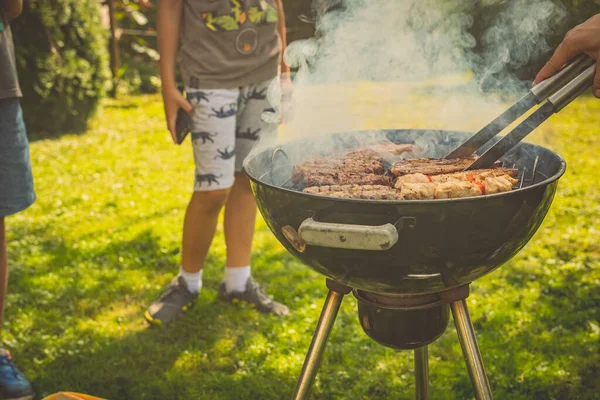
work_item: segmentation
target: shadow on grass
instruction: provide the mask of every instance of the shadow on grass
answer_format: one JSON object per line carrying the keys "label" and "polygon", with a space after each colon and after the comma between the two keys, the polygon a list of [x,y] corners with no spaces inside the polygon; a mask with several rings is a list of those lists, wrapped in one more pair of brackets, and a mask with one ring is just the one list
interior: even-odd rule
{"label": "shadow on grass", "polygon": [[[237,356],[244,353],[245,342],[253,342],[260,331],[254,325],[254,318],[238,318],[235,322],[236,326],[233,332],[229,322],[220,320],[219,316],[225,314],[234,319],[234,312],[225,309],[232,306],[208,301],[199,301],[195,308],[200,308],[203,312],[193,312],[168,326],[147,328],[121,338],[111,338],[100,335],[92,335],[91,339],[96,345],[91,350],[83,350],[74,355],[64,354],[44,366],[45,371],[33,382],[36,387],[47,393],[68,389],[111,399],[212,399],[278,399],[288,397],[295,385],[295,378],[271,369],[257,367],[260,361],[255,360],[255,369],[249,373]],[[214,354],[214,348],[231,347],[220,354]],[[269,318],[265,318],[265,325],[274,324]],[[242,315],[249,313],[244,310],[237,310]]]}
{"label": "shadow on grass", "polygon": [[133,103],[112,103],[108,104],[105,104],[103,107],[107,109],[118,109],[123,110],[134,109],[139,108],[139,104]]}
{"label": "shadow on grass", "polygon": [[[36,237],[33,243],[21,242],[17,247],[22,253],[30,248],[34,254],[46,255],[41,259],[22,254],[18,257],[26,262],[11,265],[10,298],[7,307],[7,321],[28,317],[28,330],[10,332],[18,345],[14,352],[21,368],[30,376],[38,394],[45,395],[59,391],[72,390],[112,399],[188,399],[192,398],[253,399],[277,399],[289,396],[295,384],[295,377],[284,375],[276,369],[260,366],[270,352],[269,347],[248,359],[245,355],[247,343],[264,342],[282,324],[276,317],[260,315],[248,306],[225,304],[216,299],[218,280],[215,276],[205,279],[203,292],[194,308],[183,318],[165,327],[149,327],[143,319],[144,309],[158,294],[165,277],[170,278],[177,270],[176,252],[165,251],[156,235],[146,230],[129,240],[111,241],[108,245],[86,248],[83,241],[76,247],[55,236],[42,225],[32,229],[16,226],[13,237]],[[274,279],[287,272],[281,269],[277,272],[269,271],[268,275]]]}

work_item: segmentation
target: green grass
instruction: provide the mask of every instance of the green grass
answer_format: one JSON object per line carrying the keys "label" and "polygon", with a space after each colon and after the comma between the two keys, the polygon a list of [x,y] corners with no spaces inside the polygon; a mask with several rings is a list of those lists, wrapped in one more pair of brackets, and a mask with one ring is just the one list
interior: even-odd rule
{"label": "green grass", "polygon": [[[184,318],[167,327],[149,329],[142,318],[143,310],[178,269],[182,220],[193,182],[193,164],[190,146],[173,146],[165,131],[160,98],[151,96],[109,102],[84,136],[66,135],[58,139],[36,141],[31,147],[38,199],[32,208],[7,220],[11,264],[4,339],[41,397],[60,390],[78,391],[112,399],[286,399],[291,395],[325,297],[324,279],[293,259],[274,238],[262,220],[258,223],[252,274],[293,311],[293,315],[283,320],[261,315],[247,306],[222,304],[215,295],[222,277],[225,251],[222,230],[217,233],[204,274],[204,288],[196,305]],[[468,301],[496,399],[600,399],[600,132],[600,102],[588,96],[578,100],[533,135],[533,139],[559,152],[568,162],[568,173],[562,178],[553,207],[534,239],[510,263],[475,283]],[[412,353],[389,351],[368,339],[358,324],[354,297],[346,298],[329,342],[311,399],[414,399]],[[452,323],[441,339],[429,347],[432,399],[473,399],[472,390]]]}

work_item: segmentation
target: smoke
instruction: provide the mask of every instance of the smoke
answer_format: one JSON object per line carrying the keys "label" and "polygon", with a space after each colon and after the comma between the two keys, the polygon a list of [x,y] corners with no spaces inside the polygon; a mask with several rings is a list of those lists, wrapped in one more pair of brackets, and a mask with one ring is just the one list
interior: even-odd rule
{"label": "smoke", "polygon": [[[531,84],[508,71],[523,67],[551,50],[546,38],[568,14],[559,2],[548,0],[512,0],[508,2],[497,0],[342,0],[343,8],[320,15],[317,24],[318,37],[289,44],[285,57],[286,62],[298,71],[293,82],[294,106],[278,104],[276,91],[271,93],[275,107],[287,114],[280,141],[285,142],[332,133],[374,129],[439,129],[475,132],[505,110],[508,104],[527,92]],[[415,137],[415,141],[426,148],[438,138],[431,132],[423,137]],[[485,27],[478,41],[471,32],[474,26]],[[319,141],[321,148],[336,147],[335,142],[328,146]],[[482,15],[485,20],[475,20],[473,15]],[[492,94],[483,89],[495,89]]]}

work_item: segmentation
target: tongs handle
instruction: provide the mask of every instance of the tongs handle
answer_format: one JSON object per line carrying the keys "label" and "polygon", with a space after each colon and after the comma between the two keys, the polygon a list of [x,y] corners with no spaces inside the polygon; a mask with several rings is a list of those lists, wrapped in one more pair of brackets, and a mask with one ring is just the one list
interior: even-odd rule
{"label": "tongs handle", "polygon": [[500,140],[464,170],[470,170],[488,168],[513,148],[520,142],[530,133],[554,114],[561,110],[581,94],[592,86],[596,67],[595,62],[580,74],[565,85],[548,99],[549,100],[522,122],[512,131]]}
{"label": "tongs handle", "polygon": [[446,156],[445,159],[451,159],[469,156],[480,148],[534,106],[543,102],[552,94],[559,89],[575,76],[580,73],[595,61],[584,54],[581,54],[571,60],[566,64],[555,74],[532,88],[527,94],[498,117],[475,134]]}
{"label": "tongs handle", "polygon": [[596,63],[590,63],[590,65],[580,74],[547,99],[554,105],[554,112],[556,113],[560,111],[585,91],[591,87],[592,85],[596,69]]}
{"label": "tongs handle", "polygon": [[573,74],[578,74],[586,68],[595,63],[594,60],[583,53],[566,63],[564,67],[553,75],[530,89],[530,90],[537,100],[538,104],[544,101],[558,89],[562,87],[572,78]]}

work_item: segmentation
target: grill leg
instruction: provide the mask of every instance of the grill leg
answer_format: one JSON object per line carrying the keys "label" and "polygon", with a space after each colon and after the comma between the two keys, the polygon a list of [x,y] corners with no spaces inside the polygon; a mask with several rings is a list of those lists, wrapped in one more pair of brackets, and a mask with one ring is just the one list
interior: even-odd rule
{"label": "grill leg", "polygon": [[485,370],[473,327],[468,311],[465,299],[450,303],[453,316],[459,339],[468,370],[475,392],[475,396],[477,400],[492,400],[493,398],[491,390]]}
{"label": "grill leg", "polygon": [[327,285],[329,289],[321,314],[306,357],[304,363],[292,400],[302,400],[306,399],[314,381],[328,338],[333,326],[344,296],[350,292],[352,289],[332,281],[327,280]]}
{"label": "grill leg", "polygon": [[426,344],[425,346],[418,348],[414,350],[415,375],[416,397],[417,400],[429,400],[429,383],[428,360],[428,347]]}

